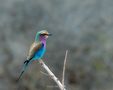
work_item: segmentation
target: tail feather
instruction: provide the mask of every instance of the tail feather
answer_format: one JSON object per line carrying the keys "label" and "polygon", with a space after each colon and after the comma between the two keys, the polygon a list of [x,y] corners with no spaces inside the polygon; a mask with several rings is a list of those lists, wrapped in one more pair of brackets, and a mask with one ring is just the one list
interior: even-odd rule
{"label": "tail feather", "polygon": [[18,79],[16,80],[19,81],[24,72],[23,70],[21,73],[22,74],[20,74]]}
{"label": "tail feather", "polygon": [[23,69],[19,76],[20,77],[16,80],[19,81],[26,69],[30,61],[31,60],[26,60],[24,63]]}

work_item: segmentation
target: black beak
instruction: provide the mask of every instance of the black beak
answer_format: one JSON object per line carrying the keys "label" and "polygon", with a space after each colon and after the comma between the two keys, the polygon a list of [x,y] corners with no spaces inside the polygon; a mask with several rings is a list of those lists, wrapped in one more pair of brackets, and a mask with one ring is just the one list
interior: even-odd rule
{"label": "black beak", "polygon": [[48,33],[48,36],[52,36],[52,34],[50,33]]}

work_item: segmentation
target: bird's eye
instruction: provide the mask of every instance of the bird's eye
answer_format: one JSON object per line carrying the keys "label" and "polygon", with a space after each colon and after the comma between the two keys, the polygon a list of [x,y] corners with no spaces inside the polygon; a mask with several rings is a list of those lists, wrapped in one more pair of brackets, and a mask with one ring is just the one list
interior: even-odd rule
{"label": "bird's eye", "polygon": [[46,34],[40,34],[43,36],[48,35]]}

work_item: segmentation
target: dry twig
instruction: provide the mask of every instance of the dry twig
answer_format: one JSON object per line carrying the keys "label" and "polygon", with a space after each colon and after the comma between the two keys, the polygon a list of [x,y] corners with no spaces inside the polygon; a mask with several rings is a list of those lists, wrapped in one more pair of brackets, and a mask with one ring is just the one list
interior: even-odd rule
{"label": "dry twig", "polygon": [[67,90],[65,88],[58,79],[51,71],[47,66],[48,65],[44,65],[46,64],[41,60],[39,60],[39,62],[41,65],[47,72],[50,76],[51,78],[52,79],[57,83],[58,87],[62,90]]}
{"label": "dry twig", "polygon": [[[66,63],[68,51],[67,49],[66,52],[64,61],[63,70],[62,79],[62,83],[63,87],[65,87],[64,83],[65,73]],[[64,90],[64,89],[63,88],[63,90]]]}

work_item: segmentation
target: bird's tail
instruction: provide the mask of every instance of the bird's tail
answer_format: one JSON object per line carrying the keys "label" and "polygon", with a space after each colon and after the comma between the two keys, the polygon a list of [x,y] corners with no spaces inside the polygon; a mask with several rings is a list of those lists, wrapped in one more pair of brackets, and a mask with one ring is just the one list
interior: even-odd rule
{"label": "bird's tail", "polygon": [[19,78],[17,80],[18,82],[25,71],[30,62],[30,60],[26,60],[24,63],[23,69],[19,76]]}

